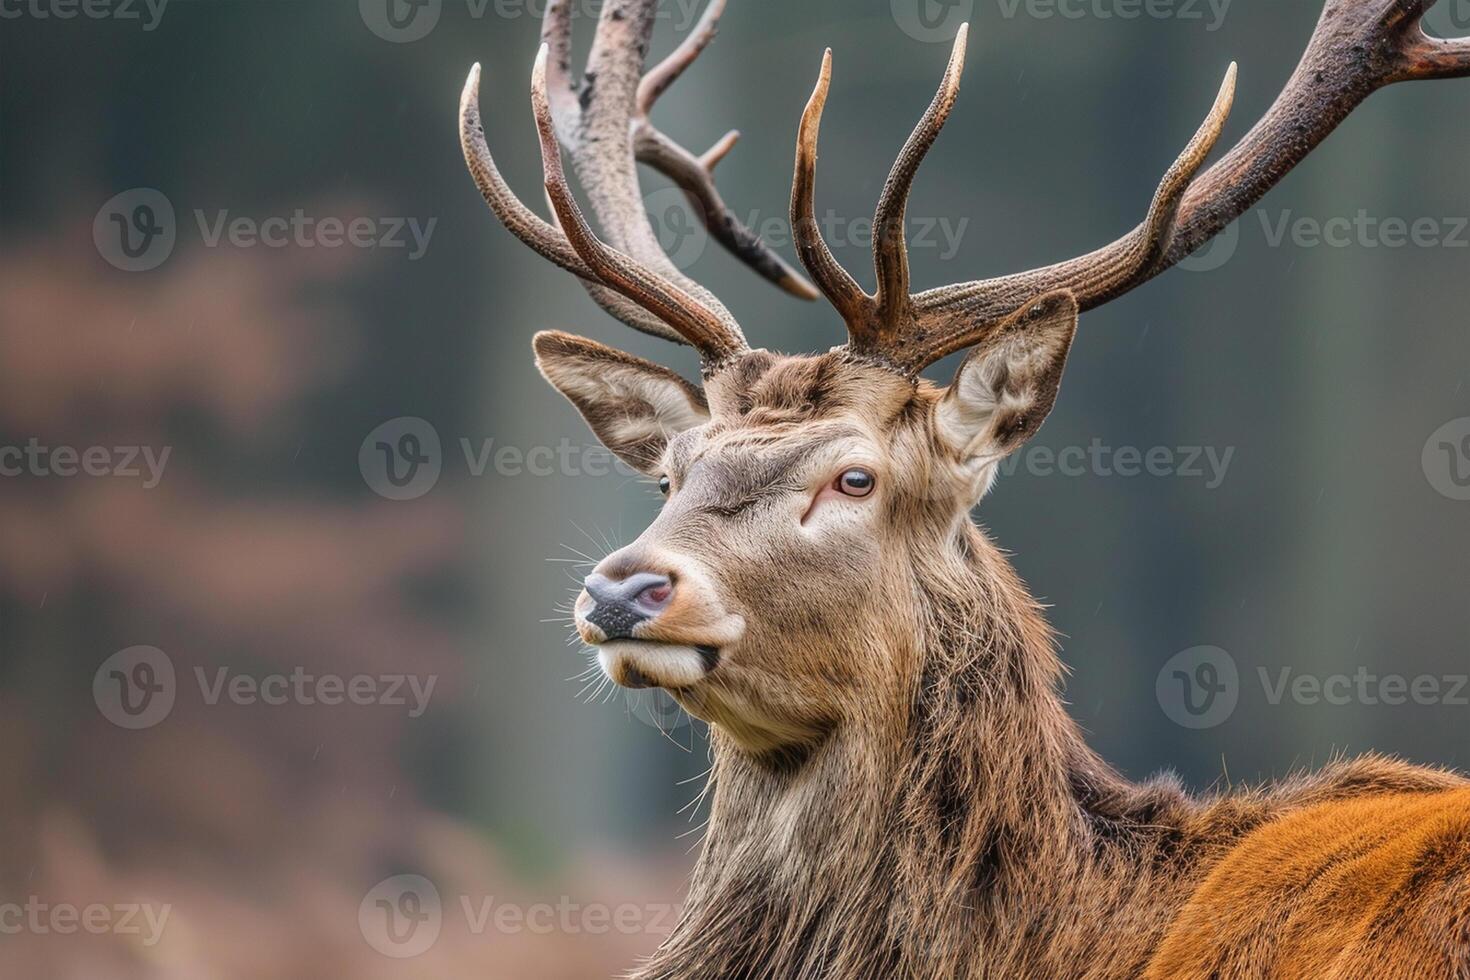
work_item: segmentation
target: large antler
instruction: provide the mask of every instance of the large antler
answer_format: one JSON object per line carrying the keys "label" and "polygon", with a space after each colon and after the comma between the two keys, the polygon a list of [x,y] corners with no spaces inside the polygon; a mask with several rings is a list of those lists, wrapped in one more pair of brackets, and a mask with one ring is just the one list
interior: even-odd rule
{"label": "large antler", "polygon": [[[479,65],[472,69],[461,100],[460,133],[467,164],[487,203],[512,233],[547,259],[580,277],[595,300],[618,319],[644,332],[694,345],[709,365],[747,348],[737,322],[715,297],[677,269],[661,247],[646,211],[637,173],[639,159],[667,174],[696,204],[713,237],[760,274],[795,295],[811,299],[817,292],[727,210],[714,185],[712,169],[734,143],[734,133],[698,158],[653,127],[648,110],[712,39],[725,0],[714,0],[690,38],[645,76],[643,72],[658,0],[608,0],[603,7],[583,83],[576,89],[570,79],[571,10],[569,0],[550,0],[543,25],[543,45],[533,77],[533,101],[541,137],[548,196],[558,223],[547,222],[519,200],[501,175],[486,144],[479,106]],[[598,238],[576,205],[562,171],[558,140],[565,144],[607,241]]]}
{"label": "large antler", "polygon": [[1121,239],[1090,254],[1033,271],[907,295],[907,270],[901,230],[903,206],[912,176],[943,125],[956,92],[967,34],[962,29],[942,87],[890,176],[875,225],[875,256],[880,284],[876,295],[868,297],[836,262],[817,229],[812,207],[816,133],[830,78],[830,51],[801,127],[793,199],[793,220],[799,253],[809,272],[847,320],[851,350],[913,374],[949,353],[977,344],[1035,298],[1060,289],[1073,292],[1082,310],[1095,308],[1128,292],[1180,262],[1249,209],[1328,136],[1369,94],[1393,82],[1470,76],[1470,39],[1443,40],[1429,37],[1422,28],[1423,15],[1436,0],[1329,0],[1300,64],[1271,109],[1222,160],[1196,179],[1196,175],[1219,137],[1232,103],[1235,72],[1233,64],[1208,118],[1161,183],[1144,223]]}

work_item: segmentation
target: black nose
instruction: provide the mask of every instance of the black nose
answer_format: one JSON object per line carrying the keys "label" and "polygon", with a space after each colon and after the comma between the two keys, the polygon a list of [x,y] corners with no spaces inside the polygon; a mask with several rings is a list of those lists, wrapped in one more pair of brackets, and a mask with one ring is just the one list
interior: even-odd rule
{"label": "black nose", "polygon": [[632,631],[639,624],[658,615],[672,602],[674,589],[672,580],[665,575],[642,571],[622,579],[613,579],[598,573],[588,576],[584,583],[585,590],[596,606],[583,618],[600,628],[608,640],[627,639],[632,638]]}

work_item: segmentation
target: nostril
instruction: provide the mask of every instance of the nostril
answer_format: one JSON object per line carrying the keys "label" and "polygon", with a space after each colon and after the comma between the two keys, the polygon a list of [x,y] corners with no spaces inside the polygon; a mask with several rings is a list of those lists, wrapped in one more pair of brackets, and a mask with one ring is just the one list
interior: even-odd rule
{"label": "nostril", "polygon": [[602,629],[609,640],[630,637],[635,626],[659,614],[671,604],[675,590],[674,582],[669,576],[648,572],[640,572],[616,579],[600,573],[589,575],[583,584],[588,597],[593,600],[593,608],[585,612],[587,620]]}
{"label": "nostril", "polygon": [[666,579],[662,582],[649,585],[638,594],[635,601],[646,608],[661,610],[671,602],[674,591],[673,583]]}

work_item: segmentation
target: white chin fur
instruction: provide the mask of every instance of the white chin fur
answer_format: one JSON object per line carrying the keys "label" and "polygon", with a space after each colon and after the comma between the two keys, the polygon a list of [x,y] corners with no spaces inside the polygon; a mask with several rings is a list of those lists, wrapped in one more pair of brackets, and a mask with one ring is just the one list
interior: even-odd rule
{"label": "white chin fur", "polygon": [[704,679],[706,672],[701,656],[694,647],[659,644],[634,641],[615,641],[601,645],[598,650],[599,664],[608,677],[620,684],[627,666],[633,667],[647,679],[660,687],[671,688],[689,687]]}

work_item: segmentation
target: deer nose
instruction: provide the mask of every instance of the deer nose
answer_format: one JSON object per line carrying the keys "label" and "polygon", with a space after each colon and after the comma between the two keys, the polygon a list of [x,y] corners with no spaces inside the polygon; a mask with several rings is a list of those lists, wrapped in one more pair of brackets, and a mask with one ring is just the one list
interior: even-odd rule
{"label": "deer nose", "polygon": [[607,640],[630,639],[636,626],[658,615],[672,603],[675,585],[669,576],[650,572],[638,572],[617,580],[595,572],[584,580],[585,591],[595,604],[595,608],[584,615],[585,619],[602,630]]}

